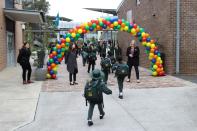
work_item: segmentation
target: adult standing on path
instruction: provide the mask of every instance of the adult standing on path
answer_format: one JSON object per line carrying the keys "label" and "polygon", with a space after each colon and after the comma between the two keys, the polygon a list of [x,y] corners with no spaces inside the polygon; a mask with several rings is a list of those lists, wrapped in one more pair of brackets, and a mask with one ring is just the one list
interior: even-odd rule
{"label": "adult standing on path", "polygon": [[126,57],[127,55],[128,59],[127,63],[129,67],[129,71],[128,78],[127,82],[131,82],[130,81],[132,66],[134,66],[136,74],[137,83],[141,82],[139,80],[139,67],[138,69],[139,63],[139,59],[140,51],[139,47],[135,45],[135,40],[132,40],[130,44],[130,47],[127,48]]}
{"label": "adult standing on path", "polygon": [[69,53],[68,51],[65,55],[65,64],[67,64],[67,69],[69,73],[69,77],[70,85],[74,85],[79,83],[76,82],[76,74],[78,73],[77,58],[77,51],[76,47],[77,48],[75,44],[73,44],[70,46]]}
{"label": "adult standing on path", "polygon": [[[23,47],[20,49],[19,54],[17,60],[17,61],[21,66],[23,71],[22,76],[23,80],[23,84],[25,84],[34,83],[30,80],[31,78],[31,73],[32,71],[31,66],[29,61],[30,59],[31,53],[30,49],[30,45],[26,42],[24,42]],[[26,80],[26,73],[28,70],[27,81]]]}

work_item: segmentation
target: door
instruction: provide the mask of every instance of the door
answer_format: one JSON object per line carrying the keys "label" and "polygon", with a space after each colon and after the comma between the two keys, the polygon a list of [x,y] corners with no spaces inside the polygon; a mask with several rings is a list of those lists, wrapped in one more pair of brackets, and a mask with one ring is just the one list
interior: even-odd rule
{"label": "door", "polygon": [[15,57],[14,42],[14,34],[10,32],[7,32],[7,66],[15,66]]}

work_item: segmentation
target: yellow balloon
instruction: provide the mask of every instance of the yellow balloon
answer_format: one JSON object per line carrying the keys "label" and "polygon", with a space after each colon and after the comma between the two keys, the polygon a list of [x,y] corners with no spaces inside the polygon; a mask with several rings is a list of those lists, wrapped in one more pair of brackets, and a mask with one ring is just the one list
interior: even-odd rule
{"label": "yellow balloon", "polygon": [[71,35],[73,38],[76,37],[76,33],[72,33]]}
{"label": "yellow balloon", "polygon": [[120,31],[123,31],[124,29],[125,28],[120,28]]}
{"label": "yellow balloon", "polygon": [[78,32],[79,33],[81,34],[82,33],[82,29],[79,29]]}
{"label": "yellow balloon", "polygon": [[132,27],[131,32],[132,34],[136,34],[136,30],[133,28]]}
{"label": "yellow balloon", "polygon": [[149,41],[146,45],[148,47],[152,46],[151,45]]}
{"label": "yellow balloon", "polygon": [[128,26],[125,26],[124,29],[126,31],[128,31]]}
{"label": "yellow balloon", "polygon": [[149,60],[152,60],[154,58],[150,56],[149,55]]}
{"label": "yellow balloon", "polygon": [[152,57],[155,55],[152,53],[150,53],[149,56]]}
{"label": "yellow balloon", "polygon": [[156,65],[154,65],[153,68],[156,69],[159,67]]}
{"label": "yellow balloon", "polygon": [[70,38],[68,36],[66,39],[66,42],[70,43],[68,42],[70,42]]}
{"label": "yellow balloon", "polygon": [[99,18],[99,20],[98,18],[99,22],[102,22],[103,18]]}
{"label": "yellow balloon", "polygon": [[89,24],[86,22],[82,24],[85,26],[87,26]]}
{"label": "yellow balloon", "polygon": [[151,44],[151,48],[155,48],[155,44]]}
{"label": "yellow balloon", "polygon": [[48,78],[46,79],[50,79],[51,77],[51,75],[47,73],[46,77]]}
{"label": "yellow balloon", "polygon": [[142,42],[142,45],[145,46],[146,46],[147,42]]}
{"label": "yellow balloon", "polygon": [[142,37],[145,37],[146,35],[146,33],[144,32],[142,32]]}
{"label": "yellow balloon", "polygon": [[157,61],[160,61],[161,59],[161,57],[157,57]]}
{"label": "yellow balloon", "polygon": [[114,24],[114,26],[118,26],[118,22],[116,21],[112,24]]}
{"label": "yellow balloon", "polygon": [[153,76],[157,76],[158,73],[155,71],[153,72],[152,73]]}

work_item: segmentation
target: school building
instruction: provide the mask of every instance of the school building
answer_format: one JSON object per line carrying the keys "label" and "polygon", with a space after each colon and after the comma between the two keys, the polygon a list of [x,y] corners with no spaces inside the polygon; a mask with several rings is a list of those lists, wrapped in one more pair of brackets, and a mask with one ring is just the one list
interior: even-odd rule
{"label": "school building", "polygon": [[[129,21],[133,21],[145,29],[146,32],[150,34],[151,38],[156,39],[159,44],[159,50],[165,54],[165,69],[168,74],[174,74],[178,73],[183,74],[197,74],[197,0],[123,0],[117,9],[117,13],[119,18],[123,18]],[[129,43],[134,37],[127,33],[123,32],[118,32],[118,39],[121,44],[124,55],[125,55],[126,50]],[[141,45],[139,46],[141,50],[140,59],[140,65],[143,67],[149,68],[150,64],[148,57],[145,53],[145,48]]]}
{"label": "school building", "polygon": [[22,9],[22,0],[0,0],[0,71],[7,67],[14,66],[17,64],[16,59],[18,55],[19,50],[22,46],[23,40],[23,36],[24,24],[25,22],[38,23],[43,23],[44,21],[44,14],[41,12],[25,10]]}

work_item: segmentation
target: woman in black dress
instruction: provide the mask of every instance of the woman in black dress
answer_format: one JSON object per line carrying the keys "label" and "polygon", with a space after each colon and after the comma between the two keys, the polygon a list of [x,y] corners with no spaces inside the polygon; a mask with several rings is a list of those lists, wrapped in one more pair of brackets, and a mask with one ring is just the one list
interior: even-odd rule
{"label": "woman in black dress", "polygon": [[[30,49],[30,45],[26,42],[24,42],[23,47],[20,49],[19,54],[17,60],[17,61],[21,66],[23,71],[22,76],[23,80],[23,84],[25,84],[34,83],[30,80],[31,78],[31,73],[32,71],[31,66],[29,61],[30,59],[31,53]],[[28,70],[27,79],[26,77],[26,73]]]}
{"label": "woman in black dress", "polygon": [[128,59],[127,63],[129,67],[129,71],[128,78],[127,82],[131,82],[130,81],[132,66],[134,66],[136,74],[137,82],[137,83],[141,82],[139,80],[139,67],[138,69],[139,63],[139,58],[140,52],[139,47],[135,45],[135,40],[132,40],[130,44],[130,47],[127,48],[126,57],[127,55]]}
{"label": "woman in black dress", "polygon": [[74,85],[79,83],[76,82],[76,75],[78,72],[77,57],[77,48],[75,44],[72,44],[70,47],[69,52],[65,53],[65,64],[67,64],[67,69],[69,73],[69,77],[70,85]]}

